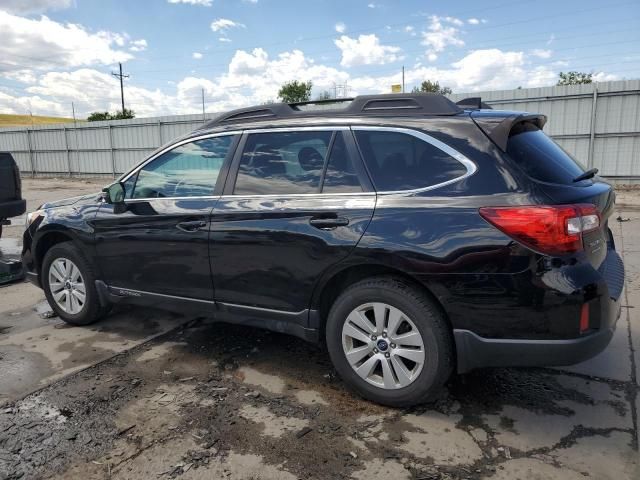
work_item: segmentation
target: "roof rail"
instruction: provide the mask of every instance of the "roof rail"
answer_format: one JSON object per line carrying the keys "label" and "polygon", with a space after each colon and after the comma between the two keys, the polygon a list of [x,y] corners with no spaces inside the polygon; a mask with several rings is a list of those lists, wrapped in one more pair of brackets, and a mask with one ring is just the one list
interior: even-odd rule
{"label": "roof rail", "polygon": [[482,102],[481,97],[470,97],[459,101],[455,104],[462,108],[471,110],[478,109],[492,109],[492,107],[484,102]]}
{"label": "roof rail", "polygon": [[[293,103],[277,103],[250,107],[234,110],[223,114],[205,124],[201,129],[211,128],[216,126],[261,120],[269,120],[323,115],[340,116],[371,115],[379,116],[392,115],[396,116],[423,115],[450,116],[461,113],[462,109],[445,97],[439,94],[424,93],[398,94],[366,95],[349,98],[321,100]],[[303,108],[311,105],[318,105],[325,106],[336,105],[336,108]]]}

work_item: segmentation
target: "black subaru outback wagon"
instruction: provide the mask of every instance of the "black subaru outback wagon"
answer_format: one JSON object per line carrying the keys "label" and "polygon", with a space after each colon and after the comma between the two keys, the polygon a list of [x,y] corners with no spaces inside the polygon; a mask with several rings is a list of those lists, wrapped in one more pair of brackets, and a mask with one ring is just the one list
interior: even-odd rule
{"label": "black subaru outback wagon", "polygon": [[544,115],[485,109],[477,98],[458,106],[440,95],[361,96],[336,105],[276,104],[232,111],[158,150],[101,193],[47,204],[29,215],[24,240],[24,260],[32,280],[43,288],[54,311],[70,324],[88,324],[104,316],[113,303],[126,302],[206,313],[222,321],[258,326],[326,343],[331,359],[342,378],[364,397],[389,405],[407,405],[427,399],[452,373],[488,366],[566,365],[579,362],[601,352],[610,341],[619,313],[624,270],[607,223],[615,204],[612,187],[584,169],[543,133]]}

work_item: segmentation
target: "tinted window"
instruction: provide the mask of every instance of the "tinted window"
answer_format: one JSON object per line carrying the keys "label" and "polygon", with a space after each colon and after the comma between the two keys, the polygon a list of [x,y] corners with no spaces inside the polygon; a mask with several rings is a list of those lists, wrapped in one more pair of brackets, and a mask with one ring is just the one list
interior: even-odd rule
{"label": "tinted window", "polygon": [[213,192],[219,173],[232,141],[232,136],[225,136],[205,139],[181,145],[157,158],[145,166],[139,171],[132,198],[154,198],[177,197],[210,196]]}
{"label": "tinted window", "polygon": [[355,134],[375,186],[378,191],[385,191],[408,190],[422,188],[448,181],[464,175],[467,171],[464,165],[440,149],[412,135],[397,132],[356,130]]}
{"label": "tinted window", "polygon": [[507,152],[526,174],[535,179],[545,182],[561,184],[572,184],[574,178],[584,173],[584,169],[567,153],[542,131],[532,124],[526,123],[515,126],[507,145]]}
{"label": "tinted window", "polygon": [[362,190],[356,171],[351,158],[347,151],[345,142],[342,133],[339,132],[336,137],[331,150],[323,185],[323,193],[344,193],[361,192]]}
{"label": "tinted window", "polygon": [[249,135],[241,158],[234,190],[234,194],[279,194],[312,193],[319,191],[321,177],[332,131],[311,131],[304,132],[259,133]]}

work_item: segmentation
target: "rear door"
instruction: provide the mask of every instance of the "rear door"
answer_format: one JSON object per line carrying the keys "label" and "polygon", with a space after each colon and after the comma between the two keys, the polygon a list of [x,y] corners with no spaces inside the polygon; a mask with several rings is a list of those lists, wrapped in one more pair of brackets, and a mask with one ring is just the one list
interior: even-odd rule
{"label": "rear door", "polygon": [[304,324],[314,285],[324,270],[348,256],[363,234],[373,214],[376,198],[356,151],[349,127],[310,127],[308,128],[246,131],[236,154],[224,192],[213,212],[210,237],[211,266],[214,276],[216,302],[243,311],[268,310],[275,314],[289,315],[293,320]]}

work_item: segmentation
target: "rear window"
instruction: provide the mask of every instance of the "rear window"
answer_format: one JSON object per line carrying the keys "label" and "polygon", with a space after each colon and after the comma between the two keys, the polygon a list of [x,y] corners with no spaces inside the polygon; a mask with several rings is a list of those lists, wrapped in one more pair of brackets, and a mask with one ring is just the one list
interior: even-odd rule
{"label": "rear window", "polygon": [[447,153],[419,138],[405,133],[375,130],[355,130],[355,135],[362,154],[366,162],[374,184],[378,191],[394,191],[420,189],[446,182],[465,175],[467,171],[465,166]]}
{"label": "rear window", "polygon": [[572,157],[535,125],[524,123],[514,127],[507,144],[507,153],[528,176],[539,181],[558,184],[572,184],[574,178],[585,172],[584,168]]}

